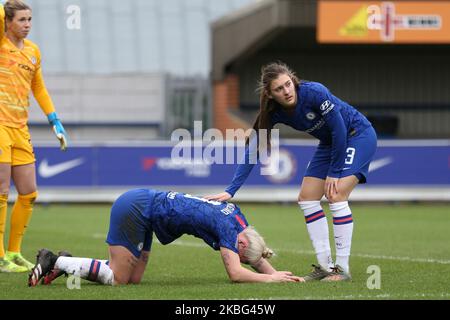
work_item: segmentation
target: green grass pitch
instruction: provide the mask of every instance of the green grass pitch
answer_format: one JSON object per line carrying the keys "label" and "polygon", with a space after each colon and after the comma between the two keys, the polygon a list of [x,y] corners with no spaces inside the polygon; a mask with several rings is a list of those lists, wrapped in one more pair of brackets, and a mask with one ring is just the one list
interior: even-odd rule
{"label": "green grass pitch", "polygon": [[[51,286],[27,287],[27,274],[0,274],[0,299],[24,299],[28,300],[47,299],[75,299],[79,300],[108,299],[149,299],[153,300],[210,299],[262,299],[289,300],[312,299],[450,299],[450,211],[447,204],[353,204],[352,208],[355,221],[351,261],[352,283],[328,283],[234,284],[229,281],[219,254],[205,245],[202,240],[187,235],[166,247],[154,242],[149,263],[143,281],[140,285],[116,287],[101,286],[83,280],[79,289],[69,290],[65,278],[59,278]],[[77,256],[107,259],[107,246],[104,241],[108,229],[110,205],[50,205],[36,207],[23,244],[23,255],[32,261],[38,249],[45,247],[55,251],[65,249]],[[267,205],[242,204],[241,208],[250,223],[255,226],[265,238],[267,243],[278,255],[272,259],[272,263],[278,270],[289,270],[298,275],[308,273],[315,259],[302,215],[296,206],[271,204]],[[366,283],[371,282],[370,266],[377,266],[380,271],[380,289],[369,289]],[[329,210],[325,205],[328,221],[331,227]]]}

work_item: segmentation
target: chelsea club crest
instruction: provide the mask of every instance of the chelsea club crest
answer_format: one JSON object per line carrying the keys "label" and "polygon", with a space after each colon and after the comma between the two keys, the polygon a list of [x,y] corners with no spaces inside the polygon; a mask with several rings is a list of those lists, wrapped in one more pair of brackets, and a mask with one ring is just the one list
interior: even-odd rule
{"label": "chelsea club crest", "polygon": [[313,120],[317,117],[316,116],[314,112],[308,112],[306,116],[308,120]]}

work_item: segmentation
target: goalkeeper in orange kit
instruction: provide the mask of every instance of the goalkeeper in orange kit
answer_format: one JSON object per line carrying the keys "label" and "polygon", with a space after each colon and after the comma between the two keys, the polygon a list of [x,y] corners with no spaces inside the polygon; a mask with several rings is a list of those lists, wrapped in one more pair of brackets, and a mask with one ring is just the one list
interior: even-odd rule
{"label": "goalkeeper in orange kit", "polygon": [[[34,266],[21,255],[21,245],[23,236],[30,221],[37,192],[35,165],[35,158],[27,123],[28,119],[29,95],[31,91],[48,119],[59,141],[62,150],[67,149],[67,135],[56,113],[55,108],[44,83],[41,67],[41,58],[40,51],[37,45],[26,39],[31,29],[32,23],[32,10],[28,5],[19,0],[0,1],[0,272],[27,272]],[[19,195],[12,209],[8,249],[5,253],[4,238],[7,210],[7,203],[11,177]]]}

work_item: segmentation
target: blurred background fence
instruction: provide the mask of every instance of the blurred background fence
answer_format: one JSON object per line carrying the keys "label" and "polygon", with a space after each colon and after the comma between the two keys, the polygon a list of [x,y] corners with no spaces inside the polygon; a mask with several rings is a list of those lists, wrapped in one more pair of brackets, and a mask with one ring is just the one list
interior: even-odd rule
{"label": "blurred background fence", "polygon": [[[89,162],[91,166],[108,166],[109,160],[98,153],[114,156],[106,146],[129,146],[148,149],[148,155],[159,152],[155,145],[168,146],[172,130],[183,128],[193,132],[194,121],[202,121],[203,129],[250,128],[258,108],[258,97],[255,91],[261,65],[274,60],[281,60],[291,65],[301,78],[322,82],[335,94],[355,106],[372,121],[382,141],[380,145],[396,144],[397,150],[418,147],[405,158],[397,153],[385,154],[389,147],[381,148],[380,159],[392,159],[379,171],[386,170],[385,180],[396,175],[395,167],[403,162],[406,174],[417,178],[369,185],[354,195],[356,200],[449,200],[450,184],[450,40],[432,43],[418,41],[407,43],[329,43],[318,41],[318,30],[320,22],[319,1],[305,0],[126,0],[28,0],[33,9],[33,31],[29,37],[41,47],[46,83],[70,137],[71,148],[63,156],[55,152],[56,144],[45,118],[34,100],[30,109],[30,128],[37,151],[39,168],[45,158],[49,166],[78,159],[80,151],[97,154],[106,162]],[[57,186],[46,183],[44,177],[40,176],[41,200],[70,201],[110,201],[119,191],[132,186],[165,187],[175,186],[184,191],[203,193],[222,190],[232,178],[232,170],[226,166],[212,166],[205,185],[194,183],[195,177],[182,175],[178,167],[169,172],[164,185],[148,172],[144,181],[111,186],[96,184],[77,185],[76,175],[61,173],[64,183]],[[266,200],[267,187],[272,187],[270,201],[295,201],[301,178],[293,174],[289,183],[250,184],[237,195],[237,199],[252,201]],[[302,145],[299,150],[315,143],[309,136],[281,126],[281,137]],[[114,161],[114,169],[126,176],[129,164],[144,161],[121,154],[120,161]],[[296,173],[301,173],[305,158],[299,155],[291,164],[297,166]],[[431,183],[427,179],[432,169],[440,173],[440,182]],[[383,2],[373,1],[356,8],[355,15],[370,4],[383,6]],[[79,25],[70,27],[67,22],[79,13]],[[395,12],[406,14],[408,10],[398,5]],[[450,24],[450,19],[442,12],[443,25]],[[445,7],[437,7],[435,14],[445,11]],[[431,14],[419,8],[417,14]],[[250,179],[259,179],[254,171]],[[354,19],[352,11],[347,21]]]}

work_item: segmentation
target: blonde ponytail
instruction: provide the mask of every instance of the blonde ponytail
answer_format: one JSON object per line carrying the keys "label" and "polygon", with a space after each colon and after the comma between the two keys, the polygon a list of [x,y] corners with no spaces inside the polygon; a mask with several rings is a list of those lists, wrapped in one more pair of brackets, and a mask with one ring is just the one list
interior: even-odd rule
{"label": "blonde ponytail", "polygon": [[274,253],[270,248],[266,248],[263,252],[262,254],[262,258],[269,259],[274,255]]}
{"label": "blonde ponytail", "polygon": [[248,241],[248,246],[243,255],[248,259],[249,264],[254,265],[262,258],[269,259],[274,255],[274,251],[267,247],[265,242],[262,236],[251,226],[248,226],[242,233],[247,237]]}

